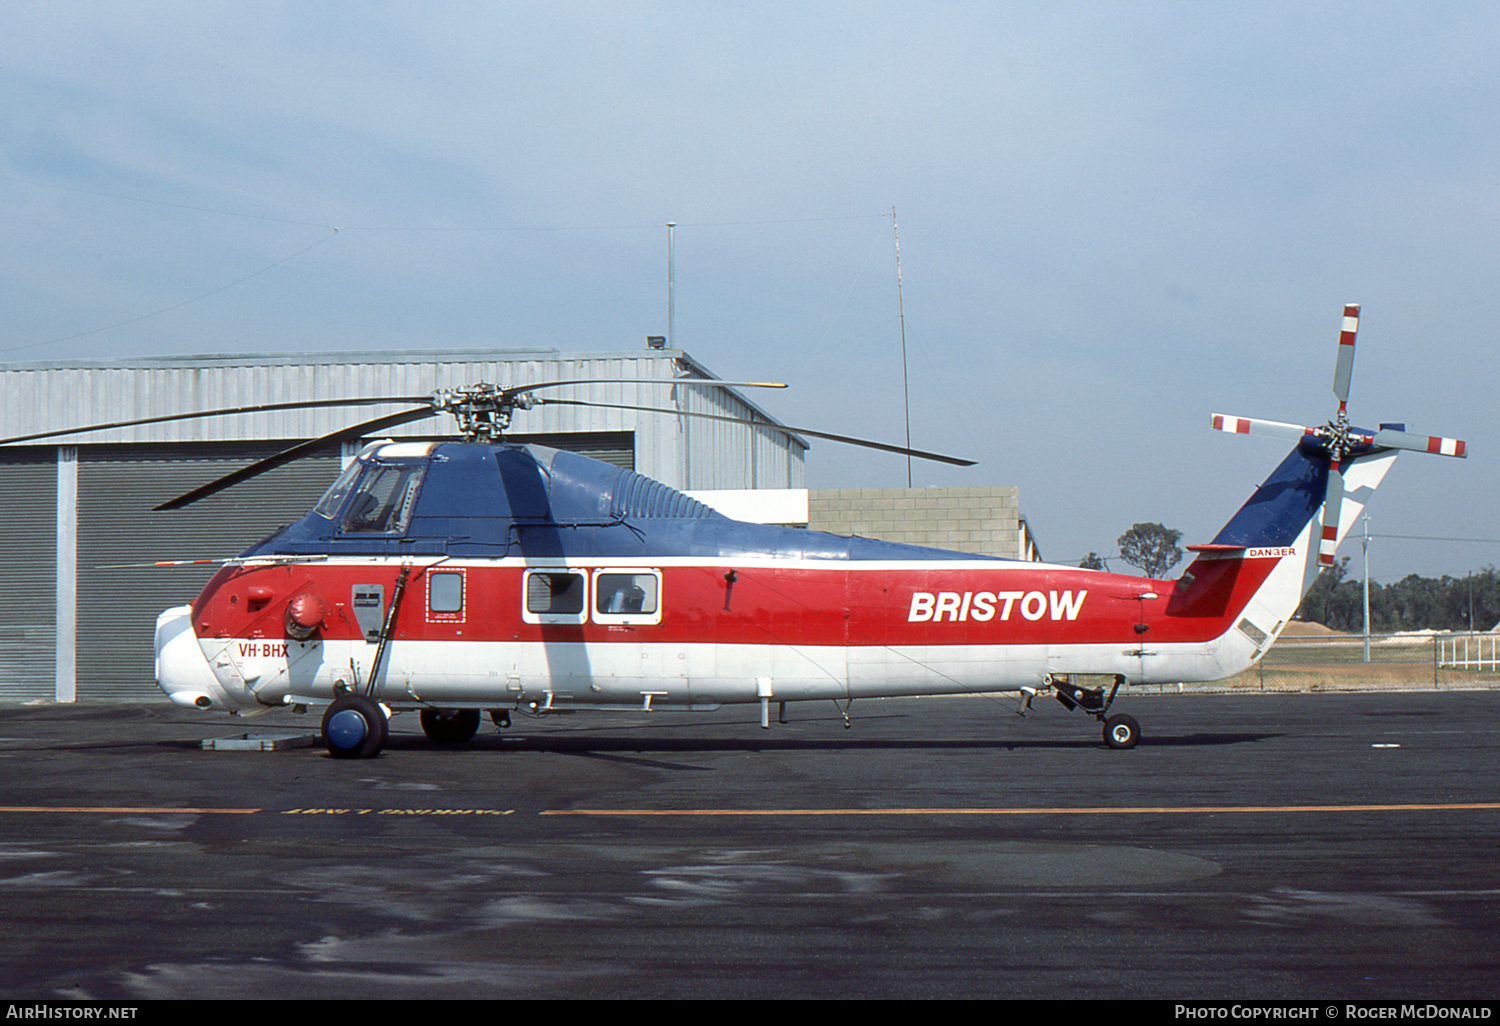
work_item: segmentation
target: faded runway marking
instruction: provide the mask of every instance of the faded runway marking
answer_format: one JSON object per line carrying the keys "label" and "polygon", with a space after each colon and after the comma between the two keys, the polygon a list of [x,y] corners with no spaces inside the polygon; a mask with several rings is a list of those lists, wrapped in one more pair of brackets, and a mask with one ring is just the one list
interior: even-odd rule
{"label": "faded runway marking", "polygon": [[1500,802],[1489,803],[1380,804],[1352,805],[1125,807],[977,808],[888,808],[780,809],[596,809],[544,810],[538,815],[565,816],[879,816],[946,815],[996,816],[1019,815],[1108,815],[1278,813],[1326,813],[1489,810],[1500,809]]}

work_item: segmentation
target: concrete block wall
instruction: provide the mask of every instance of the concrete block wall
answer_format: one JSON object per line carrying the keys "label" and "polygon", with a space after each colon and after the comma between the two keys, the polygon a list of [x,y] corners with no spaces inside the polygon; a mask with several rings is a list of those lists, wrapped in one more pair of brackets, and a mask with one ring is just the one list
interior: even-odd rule
{"label": "concrete block wall", "polygon": [[912,489],[810,489],[808,497],[808,527],[813,530],[1009,558],[1026,558],[1021,548],[1022,531],[1016,486],[968,487]]}

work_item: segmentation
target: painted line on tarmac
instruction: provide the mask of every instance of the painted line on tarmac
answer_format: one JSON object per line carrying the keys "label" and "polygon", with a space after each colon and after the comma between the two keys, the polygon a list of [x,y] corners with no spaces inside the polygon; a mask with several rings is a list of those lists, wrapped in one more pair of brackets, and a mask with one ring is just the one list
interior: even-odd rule
{"label": "painted line on tarmac", "polygon": [[254,808],[91,807],[33,806],[0,806],[0,814],[24,814],[47,813],[74,814],[203,814],[249,815],[265,812],[278,812],[282,815],[365,815],[369,814],[391,816],[506,816],[515,813],[513,809],[487,809],[391,808],[298,808],[283,810],[270,810]]}
{"label": "painted line on tarmac", "polygon": [[489,809],[467,808],[452,809],[440,808],[299,808],[280,811],[280,815],[349,815],[360,816],[364,815],[447,816],[508,816],[514,813],[514,809]]}
{"label": "painted line on tarmac", "polygon": [[1236,814],[1261,813],[1327,813],[1500,810],[1500,802],[1485,803],[1253,806],[987,808],[759,809],[599,809],[543,810],[540,815],[563,816],[725,816],[920,816],[943,815],[1000,816],[1036,815],[1054,816],[1069,815]]}
{"label": "painted line on tarmac", "polygon": [[262,812],[257,808],[133,807],[72,807],[30,806],[0,806],[0,814],[27,813],[51,813],[84,814],[98,813],[111,814],[221,814],[246,815]]}

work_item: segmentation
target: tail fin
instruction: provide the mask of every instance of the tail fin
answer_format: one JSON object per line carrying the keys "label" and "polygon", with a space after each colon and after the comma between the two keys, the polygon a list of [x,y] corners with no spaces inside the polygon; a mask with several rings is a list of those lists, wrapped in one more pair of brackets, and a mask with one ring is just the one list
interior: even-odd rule
{"label": "tail fin", "polygon": [[[1188,547],[1198,555],[1176,586],[1167,609],[1169,617],[1214,618],[1232,625],[1223,639],[1234,642],[1218,655],[1223,677],[1247,668],[1269,647],[1290,620],[1319,572],[1325,504],[1338,500],[1330,494],[1330,460],[1312,445],[1299,444],[1242,506],[1209,545]],[[1398,453],[1385,449],[1350,458],[1342,466],[1342,492],[1335,545],[1348,533]]]}
{"label": "tail fin", "polygon": [[1181,579],[1168,607],[1169,616],[1232,618],[1236,626],[1221,636],[1216,657],[1225,677],[1250,641],[1250,659],[1237,669],[1248,667],[1279,634],[1310,588],[1320,568],[1332,564],[1336,547],[1353,525],[1400,449],[1464,457],[1467,444],[1457,439],[1407,434],[1404,425],[1383,425],[1375,433],[1350,425],[1347,413],[1360,305],[1347,303],[1343,311],[1333,386],[1337,407],[1334,417],[1320,428],[1215,414],[1210,422],[1214,429],[1233,433],[1296,439],[1298,445],[1209,545],[1193,547],[1200,554]]}

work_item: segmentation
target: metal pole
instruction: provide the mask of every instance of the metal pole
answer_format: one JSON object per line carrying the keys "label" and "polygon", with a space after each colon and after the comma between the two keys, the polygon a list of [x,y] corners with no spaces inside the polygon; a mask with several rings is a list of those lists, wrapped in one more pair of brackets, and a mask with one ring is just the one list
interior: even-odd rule
{"label": "metal pole", "polygon": [[[909,385],[907,367],[907,350],[904,326],[904,302],[902,296],[902,285],[899,252],[899,236],[896,219],[896,213],[894,205],[892,211],[893,236],[895,243],[895,251],[898,291],[898,310],[902,353],[903,373],[903,388],[906,428],[906,446],[909,451],[911,446],[909,398]],[[909,452],[907,456],[908,489],[912,488],[912,458]]]}
{"label": "metal pole", "polygon": [[1363,608],[1364,629],[1363,656],[1365,664],[1370,662],[1370,617],[1369,594],[1369,569],[1368,546],[1369,542],[1368,517],[1367,513],[1363,516],[1364,530],[1364,536],[1362,542],[1364,557]]}
{"label": "metal pole", "polygon": [[674,279],[675,263],[674,244],[675,222],[669,222],[665,225],[668,229],[668,251],[667,316],[668,321],[666,338],[667,348],[674,349]]}

